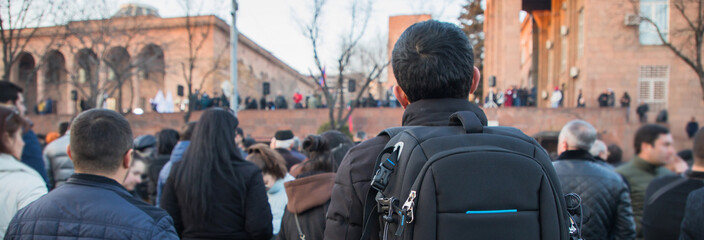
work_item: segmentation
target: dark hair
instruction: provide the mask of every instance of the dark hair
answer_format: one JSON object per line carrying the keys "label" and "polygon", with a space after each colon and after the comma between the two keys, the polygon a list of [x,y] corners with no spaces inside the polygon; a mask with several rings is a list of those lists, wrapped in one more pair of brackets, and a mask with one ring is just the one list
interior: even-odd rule
{"label": "dark hair", "polygon": [[68,122],[61,122],[59,125],[59,135],[61,136],[65,135],[66,131],[69,129],[70,123]]}
{"label": "dark hair", "polygon": [[70,148],[73,162],[76,168],[88,172],[111,173],[118,169],[122,162],[122,158],[132,147],[132,131],[129,122],[121,115],[115,111],[103,109],[92,109],[87,111],[80,113],[73,122],[71,126],[70,139]]}
{"label": "dark hair", "polygon": [[452,98],[467,99],[472,85],[474,71],[473,66],[473,49],[468,38],[462,30],[453,24],[432,20],[414,24],[405,30],[397,41],[392,52],[392,62],[393,72],[401,89],[405,92],[410,102],[414,102],[423,99]]}
{"label": "dark hair", "polygon": [[237,118],[231,113],[220,108],[210,108],[204,111],[193,132],[192,140],[181,161],[175,165],[174,172],[170,175],[170,179],[174,184],[174,188],[184,192],[185,199],[178,199],[188,206],[181,209],[183,214],[200,222],[206,221],[211,214],[208,206],[213,196],[214,187],[222,188],[223,183],[214,183],[212,175],[217,175],[233,188],[244,191],[245,187],[243,177],[237,174],[234,169],[234,165],[245,163],[235,147],[235,129],[238,124]]}
{"label": "dark hair", "polygon": [[170,155],[172,151],[179,139],[179,134],[176,130],[172,129],[163,129],[156,135],[157,141],[157,153],[164,155]]}
{"label": "dark hair", "polygon": [[279,153],[272,149],[268,146],[260,143],[247,148],[248,154],[246,160],[251,162],[258,166],[264,174],[270,174],[278,179],[284,178],[288,172],[287,171],[286,163],[283,157]]}
{"label": "dark hair", "polygon": [[244,138],[243,142],[244,148],[248,148],[253,145],[256,144],[256,140],[252,138]]}
{"label": "dark hair", "polygon": [[638,129],[635,136],[634,145],[636,154],[640,154],[641,148],[642,143],[646,143],[653,146],[655,142],[661,134],[668,134],[671,132],[667,128],[660,125],[652,124],[647,124]]}
{"label": "dark hair", "polygon": [[608,163],[613,164],[617,164],[621,162],[623,153],[621,148],[618,145],[614,144],[609,144],[607,147],[609,154],[606,160]]}
{"label": "dark hair", "polygon": [[0,81],[0,103],[4,103],[9,101],[13,103],[14,105],[18,99],[18,95],[23,92],[23,89],[15,84],[8,81]]}
{"label": "dark hair", "polygon": [[180,135],[180,140],[185,141],[190,141],[192,134],[197,122],[193,121],[191,121],[182,127],[182,132],[178,135]]}
{"label": "dark hair", "polygon": [[700,162],[700,161],[704,161],[704,128],[700,128],[697,132],[694,137],[693,144],[693,148],[694,163],[698,165],[704,165],[704,162]]}
{"label": "dark hair", "polygon": [[353,144],[351,140],[345,135],[338,131],[334,130],[330,130],[318,135],[310,135],[305,138],[302,145],[304,151],[309,159],[301,165],[301,173],[316,171],[329,172],[333,172],[336,170],[335,165],[339,166],[339,162],[336,161],[337,157],[332,150],[341,146],[347,146],[351,147]]}
{"label": "dark hair", "polygon": [[244,134],[244,133],[242,129],[238,127],[236,130],[236,134],[243,138],[245,137]]}
{"label": "dark hair", "polygon": [[6,133],[12,138],[16,132],[21,130],[25,123],[25,122],[20,115],[20,113],[13,108],[5,107],[0,105],[0,153],[4,153],[12,155],[12,151],[9,146],[4,145],[6,144],[2,140],[2,135]]}

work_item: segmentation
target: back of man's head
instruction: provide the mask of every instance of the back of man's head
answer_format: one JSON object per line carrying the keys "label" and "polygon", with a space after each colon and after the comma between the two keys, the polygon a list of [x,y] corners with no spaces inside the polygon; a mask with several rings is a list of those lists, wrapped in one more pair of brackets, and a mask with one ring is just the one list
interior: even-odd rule
{"label": "back of man's head", "polygon": [[638,129],[635,136],[634,142],[634,146],[636,154],[640,154],[642,150],[642,144],[645,143],[655,147],[655,141],[663,134],[668,134],[671,132],[665,127],[660,125],[654,124],[647,124]]}
{"label": "back of man's head", "polygon": [[411,103],[423,99],[454,98],[467,99],[472,85],[474,70],[473,50],[465,33],[455,25],[448,23],[431,20],[414,24],[405,30],[397,41],[392,52],[392,62],[393,72],[399,85],[406,95]]}
{"label": "back of man's head", "polygon": [[603,159],[601,160],[606,160],[606,157],[608,152],[606,144],[602,141],[600,140],[596,140],[592,146],[589,151],[592,156],[595,157],[599,157]]}
{"label": "back of man's head", "polygon": [[13,83],[6,81],[0,81],[0,103],[11,104],[15,104],[15,103],[18,99],[18,94],[23,92],[22,88]]}
{"label": "back of man's head", "polygon": [[567,147],[568,148],[564,150],[580,150],[589,151],[597,138],[597,134],[596,130],[592,125],[585,121],[581,120],[573,120],[566,124],[562,129],[559,135],[558,140],[559,144],[566,143]]}
{"label": "back of man's head", "polygon": [[700,128],[695,135],[693,143],[693,151],[694,165],[696,165],[700,167],[704,167],[704,128]]}
{"label": "back of man's head", "polygon": [[114,173],[120,166],[126,153],[132,148],[132,133],[129,122],[120,114],[111,110],[99,109],[93,109],[80,113],[72,123],[70,134],[70,146],[71,156],[76,169],[86,173],[98,173],[107,174]]}

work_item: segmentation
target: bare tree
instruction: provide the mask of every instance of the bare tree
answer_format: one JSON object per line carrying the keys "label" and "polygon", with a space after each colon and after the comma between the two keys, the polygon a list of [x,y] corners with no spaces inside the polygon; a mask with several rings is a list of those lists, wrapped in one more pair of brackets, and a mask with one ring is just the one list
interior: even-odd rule
{"label": "bare tree", "polygon": [[[224,58],[230,51],[220,51],[214,58],[208,59],[201,56],[204,45],[213,31],[214,22],[198,20],[203,18],[197,18],[197,14],[201,11],[202,3],[198,3],[190,0],[182,0],[180,3],[186,14],[185,18],[186,24],[186,39],[188,52],[188,56],[181,64],[181,72],[185,83],[187,87],[189,103],[187,112],[184,116],[184,122],[188,122],[192,112],[197,104],[194,100],[198,98],[194,94],[195,69],[206,69],[200,77],[201,81],[198,89],[202,90],[205,82],[214,74],[221,70],[225,69],[230,65]],[[230,47],[230,40],[225,47],[226,48]],[[234,58],[230,61],[236,61]]]}
{"label": "bare tree", "polygon": [[79,95],[86,99],[84,103],[90,108],[101,106],[107,97],[117,96],[116,107],[122,114],[128,114],[131,109],[125,110],[122,105],[124,96],[123,87],[129,84],[130,98],[130,109],[135,95],[135,85],[132,76],[137,74],[134,70],[153,61],[163,55],[154,55],[147,58],[131,58],[128,49],[143,47],[147,44],[146,39],[139,37],[145,34],[147,28],[143,18],[125,17],[110,17],[111,10],[105,1],[99,1],[80,9],[75,15],[81,18],[65,24],[65,31],[67,40],[65,45],[75,57],[76,69],[69,71],[69,78],[66,82],[76,88]]}
{"label": "bare tree", "polygon": [[[337,68],[337,86],[330,86],[325,76],[325,70],[323,65],[319,56],[320,42],[321,20],[326,0],[313,0],[313,14],[310,22],[304,26],[304,34],[311,41],[313,48],[313,56],[317,68],[318,74],[314,74],[311,70],[311,76],[316,75],[323,78],[323,81],[312,81],[321,88],[324,95],[329,112],[329,118],[331,129],[339,130],[343,128],[355,107],[353,103],[350,107],[350,109],[345,115],[344,83],[345,77],[353,55],[357,54],[360,40],[366,31],[372,8],[372,2],[368,0],[352,0],[350,8],[350,15],[351,19],[348,31],[342,36],[341,43],[341,51],[336,58]],[[389,63],[387,62],[377,64],[370,69],[358,95],[354,101],[355,103],[359,100],[371,81],[378,79],[381,74]]]}
{"label": "bare tree", "polygon": [[[635,0],[630,0],[633,6],[634,12],[638,14],[641,24],[647,24],[646,27],[654,28],[655,31],[662,44],[672,51],[675,55],[687,64],[690,68],[694,70],[699,79],[700,86],[704,93],[704,65],[702,62],[702,47],[704,40],[704,0],[669,0],[669,6],[673,7],[676,14],[672,16],[670,21],[680,21],[685,24],[672,24],[669,26],[661,26],[656,21],[640,11],[639,1]],[[670,29],[674,27],[679,27],[676,29]],[[664,23],[669,25],[669,22]]]}

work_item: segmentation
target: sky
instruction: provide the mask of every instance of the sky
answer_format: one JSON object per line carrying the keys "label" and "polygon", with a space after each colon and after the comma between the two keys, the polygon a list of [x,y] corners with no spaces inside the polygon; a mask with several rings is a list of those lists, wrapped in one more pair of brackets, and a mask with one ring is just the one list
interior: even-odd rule
{"label": "sky", "polygon": [[[237,25],[239,31],[292,67],[300,72],[305,74],[315,67],[311,42],[303,33],[303,24],[310,21],[312,17],[311,10],[312,0],[238,0]],[[366,44],[379,44],[385,49],[389,16],[413,14],[431,14],[435,19],[454,23],[458,23],[457,19],[466,0],[366,0],[373,2],[371,15],[362,42]],[[342,34],[348,31],[351,22],[349,10],[352,0],[327,0],[323,8],[321,35],[321,46],[319,52],[323,63],[328,67],[335,67],[335,56],[340,53],[341,38]],[[213,14],[218,16],[230,24],[232,20],[230,1],[214,0],[194,0],[191,9],[191,15],[202,15]],[[161,17],[178,17],[186,15],[183,5],[184,0],[117,0],[115,4],[115,10],[122,4],[131,3],[138,3],[150,5],[157,8]]]}

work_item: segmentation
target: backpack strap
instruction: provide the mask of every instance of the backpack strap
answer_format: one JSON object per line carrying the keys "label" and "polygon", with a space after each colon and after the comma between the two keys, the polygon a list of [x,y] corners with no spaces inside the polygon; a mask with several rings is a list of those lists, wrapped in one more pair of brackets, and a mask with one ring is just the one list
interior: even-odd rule
{"label": "backpack strap", "polygon": [[679,185],[685,182],[690,179],[683,177],[682,177],[662,187],[655,192],[648,200],[647,206],[653,204],[656,200],[667,192],[673,189]]}
{"label": "backpack strap", "polygon": [[[374,220],[379,219],[379,212],[381,210],[377,201],[377,195],[386,188],[389,176],[394,170],[398,160],[398,155],[394,154],[396,149],[394,148],[385,148],[378,156],[376,162],[375,173],[370,183],[370,187],[366,195],[364,204],[363,221],[363,225],[361,239],[366,240],[370,238],[372,224],[376,224]],[[391,131],[384,130],[380,135],[385,133],[391,136],[399,133],[403,131],[396,131],[402,128],[391,128]],[[382,159],[383,155],[391,153],[391,155],[384,162]]]}
{"label": "backpack strap", "polygon": [[479,133],[483,132],[484,127],[476,113],[469,111],[461,111],[453,113],[450,117],[449,122],[449,126],[461,126],[465,129],[466,133]]}

